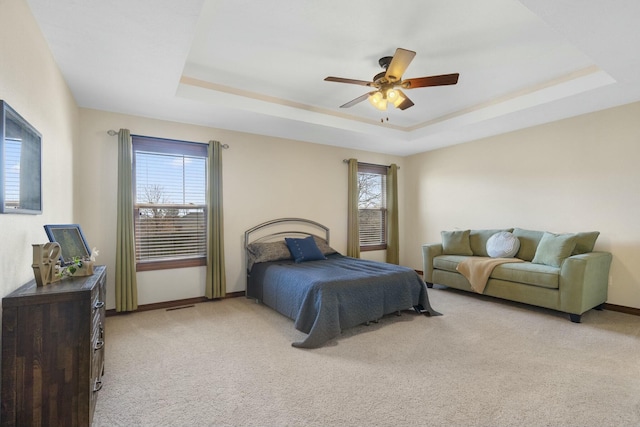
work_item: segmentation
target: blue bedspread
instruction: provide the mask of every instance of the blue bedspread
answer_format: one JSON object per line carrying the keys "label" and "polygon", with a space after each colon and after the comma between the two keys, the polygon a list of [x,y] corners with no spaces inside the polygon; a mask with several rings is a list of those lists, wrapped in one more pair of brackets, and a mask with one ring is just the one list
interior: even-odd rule
{"label": "blue bedspread", "polygon": [[369,321],[376,320],[387,314],[416,307],[431,315],[441,315],[430,307],[425,284],[415,271],[410,268],[384,263],[347,257],[337,254],[329,256],[327,260],[313,261],[296,264],[292,261],[281,261],[257,264],[251,269],[246,296],[260,299],[263,303],[295,321],[295,328],[309,335],[304,341],[292,343],[293,347],[314,348],[323,345],[326,341],[339,335],[341,331]]}

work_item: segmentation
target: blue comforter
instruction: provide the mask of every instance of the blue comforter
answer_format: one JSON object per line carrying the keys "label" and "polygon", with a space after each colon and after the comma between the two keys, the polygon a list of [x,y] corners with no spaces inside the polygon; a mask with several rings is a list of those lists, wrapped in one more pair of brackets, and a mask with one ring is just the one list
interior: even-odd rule
{"label": "blue comforter", "polygon": [[256,264],[252,269],[248,283],[247,296],[260,299],[263,303],[295,321],[295,328],[309,335],[304,341],[292,343],[293,347],[314,348],[323,345],[326,341],[339,335],[341,331],[368,321],[376,320],[387,314],[402,310],[414,308],[426,314],[439,315],[430,305],[425,284],[415,271],[409,268],[385,263],[352,258],[336,254],[329,256],[327,260],[311,261],[297,264],[292,261],[280,261]]}

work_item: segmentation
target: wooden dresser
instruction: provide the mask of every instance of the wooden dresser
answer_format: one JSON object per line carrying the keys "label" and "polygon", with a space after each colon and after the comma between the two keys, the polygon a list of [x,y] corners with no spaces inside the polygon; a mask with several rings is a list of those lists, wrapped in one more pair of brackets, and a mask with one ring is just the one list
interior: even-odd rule
{"label": "wooden dresser", "polygon": [[104,369],[106,266],[96,266],[92,276],[70,278],[38,288],[33,280],[2,299],[2,373],[0,425],[5,426],[91,426],[98,392],[102,386],[101,380]]}

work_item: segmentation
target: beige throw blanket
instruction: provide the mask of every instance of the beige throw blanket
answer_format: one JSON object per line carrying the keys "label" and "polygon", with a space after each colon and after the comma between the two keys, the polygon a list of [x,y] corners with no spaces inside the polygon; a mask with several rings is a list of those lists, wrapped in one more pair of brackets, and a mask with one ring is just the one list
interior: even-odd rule
{"label": "beige throw blanket", "polygon": [[523,262],[523,260],[516,258],[504,258],[476,257],[476,256],[467,258],[458,264],[456,268],[470,283],[473,290],[479,293],[483,293],[489,277],[495,267],[504,263],[508,263]]}

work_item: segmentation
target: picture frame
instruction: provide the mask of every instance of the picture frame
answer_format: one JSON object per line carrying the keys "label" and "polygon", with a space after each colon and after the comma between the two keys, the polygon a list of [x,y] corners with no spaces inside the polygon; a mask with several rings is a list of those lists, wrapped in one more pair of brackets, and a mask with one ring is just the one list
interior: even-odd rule
{"label": "picture frame", "polygon": [[42,135],[29,123],[4,101],[0,99],[0,214],[42,214]]}
{"label": "picture frame", "polygon": [[43,225],[50,242],[57,242],[61,248],[60,259],[61,265],[65,266],[72,262],[74,257],[78,257],[82,259],[88,259],[91,255],[91,251],[85,237],[79,224],[55,224],[51,225]]}

